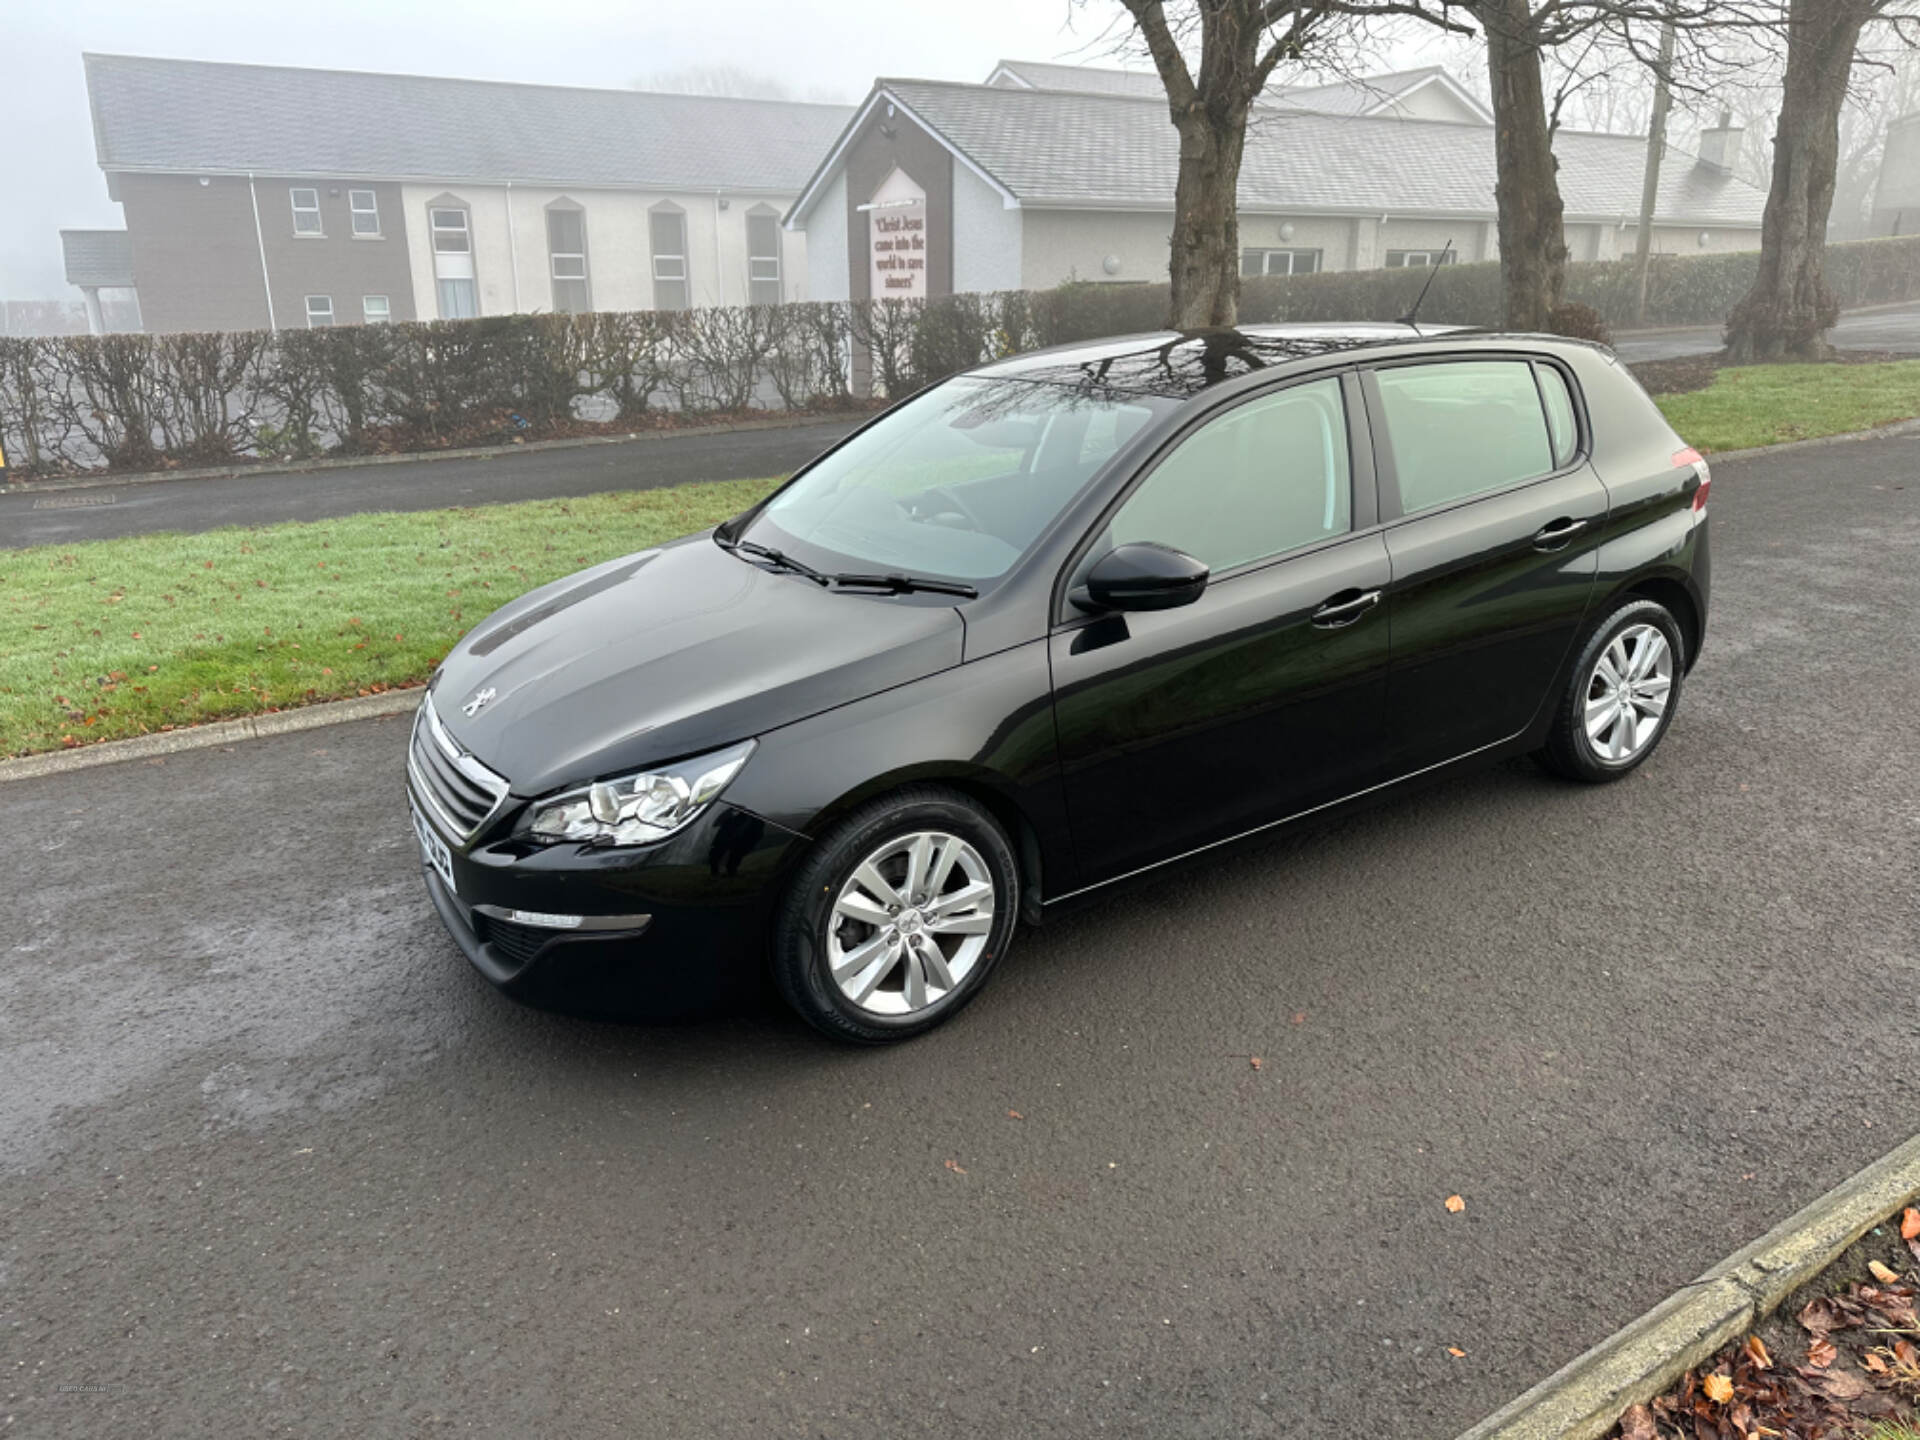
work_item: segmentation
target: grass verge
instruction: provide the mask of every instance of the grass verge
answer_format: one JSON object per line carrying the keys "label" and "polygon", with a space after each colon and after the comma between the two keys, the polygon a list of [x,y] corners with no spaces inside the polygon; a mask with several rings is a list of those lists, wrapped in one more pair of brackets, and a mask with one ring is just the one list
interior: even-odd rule
{"label": "grass verge", "polygon": [[1706,388],[1656,396],[1656,401],[1674,428],[1693,446],[1708,452],[1751,448],[1860,430],[1920,416],[1920,359],[1866,364],[1802,364],[1720,368]]}
{"label": "grass verge", "polygon": [[422,681],[456,640],[487,614],[526,590],[585,566],[714,524],[761,498],[776,481],[748,480],[479,508],[361,515],[336,520],[0,551],[0,756],[15,756],[355,695]]}

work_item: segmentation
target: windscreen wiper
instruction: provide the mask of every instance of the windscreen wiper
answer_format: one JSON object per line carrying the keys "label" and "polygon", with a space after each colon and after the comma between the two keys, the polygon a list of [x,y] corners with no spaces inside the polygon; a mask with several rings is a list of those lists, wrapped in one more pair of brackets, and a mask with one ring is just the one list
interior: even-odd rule
{"label": "windscreen wiper", "polygon": [[945,594],[968,598],[977,598],[978,589],[970,584],[896,573],[878,574],[837,573],[824,577],[836,586],[881,589],[891,593],[925,592]]}
{"label": "windscreen wiper", "polygon": [[765,560],[777,569],[784,569],[800,575],[823,586],[828,585],[830,577],[774,548],[761,545],[756,542],[723,538],[716,532],[715,542],[729,552],[741,552]]}

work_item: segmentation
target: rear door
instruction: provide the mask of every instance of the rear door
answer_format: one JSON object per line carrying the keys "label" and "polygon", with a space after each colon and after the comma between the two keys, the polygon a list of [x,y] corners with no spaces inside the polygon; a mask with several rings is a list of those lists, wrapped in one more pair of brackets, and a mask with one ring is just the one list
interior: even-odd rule
{"label": "rear door", "polygon": [[1379,778],[1385,760],[1382,706],[1388,649],[1382,595],[1390,577],[1386,548],[1376,525],[1370,446],[1349,434],[1348,397],[1359,412],[1357,380],[1316,379],[1249,399],[1205,422],[1160,459],[1108,517],[1074,576],[1115,545],[1142,540],[1169,545],[1206,561],[1214,573],[1199,600],[1174,610],[1066,617],[1050,638],[1056,719],[1070,822],[1085,884],[1099,882],[1347,794]]}
{"label": "rear door", "polygon": [[1577,395],[1569,375],[1545,358],[1477,356],[1380,366],[1367,375],[1386,544],[1391,564],[1391,667],[1387,687],[1402,772],[1425,768],[1510,738],[1526,728],[1542,705],[1589,608],[1608,503],[1607,491],[1587,460]]}

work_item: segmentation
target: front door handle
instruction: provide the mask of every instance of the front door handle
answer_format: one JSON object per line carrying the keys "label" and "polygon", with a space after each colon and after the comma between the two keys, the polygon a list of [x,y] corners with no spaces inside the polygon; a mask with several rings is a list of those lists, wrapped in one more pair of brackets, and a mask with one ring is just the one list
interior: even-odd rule
{"label": "front door handle", "polygon": [[1581,531],[1586,528],[1587,520],[1568,517],[1562,517],[1551,522],[1536,533],[1533,539],[1534,548],[1543,551],[1552,551],[1565,547]]}
{"label": "front door handle", "polygon": [[1339,628],[1356,622],[1380,601],[1382,592],[1377,589],[1364,592],[1348,590],[1336,593],[1311,614],[1311,623],[1318,628]]}

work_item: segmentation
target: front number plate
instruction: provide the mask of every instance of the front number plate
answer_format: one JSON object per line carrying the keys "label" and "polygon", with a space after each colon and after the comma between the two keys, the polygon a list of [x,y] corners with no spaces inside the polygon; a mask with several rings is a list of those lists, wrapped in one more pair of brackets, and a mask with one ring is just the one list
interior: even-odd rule
{"label": "front number plate", "polygon": [[450,850],[422,816],[409,797],[409,811],[424,859],[440,876],[450,893],[457,893],[451,863]]}

